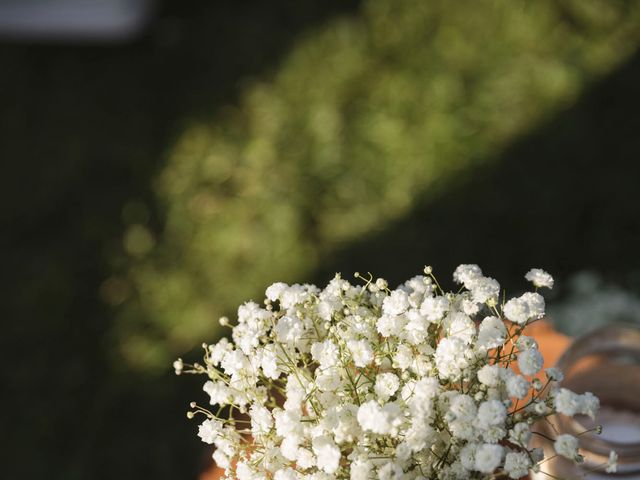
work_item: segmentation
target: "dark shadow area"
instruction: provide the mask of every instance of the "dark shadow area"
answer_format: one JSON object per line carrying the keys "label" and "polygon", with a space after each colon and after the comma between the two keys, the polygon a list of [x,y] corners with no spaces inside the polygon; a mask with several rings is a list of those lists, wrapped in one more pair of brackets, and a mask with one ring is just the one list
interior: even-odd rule
{"label": "dark shadow area", "polygon": [[640,237],[640,116],[640,54],[636,54],[623,66],[590,88],[575,105],[555,116],[504,151],[499,158],[491,159],[490,166],[473,169],[441,189],[435,199],[431,196],[409,216],[360,243],[349,246],[327,261],[316,279],[322,284],[336,271],[347,273],[368,271],[389,278],[393,284],[420,273],[423,265],[432,264],[445,283],[451,286],[451,272],[460,263],[479,263],[487,275],[501,279],[505,287],[514,291],[525,287],[524,273],[531,267],[547,268],[561,281],[569,273],[584,269],[595,269],[611,280],[630,282],[640,269],[640,259],[637,248]]}
{"label": "dark shadow area", "polygon": [[4,439],[2,478],[121,479],[146,478],[161,479],[194,478],[203,449],[194,433],[195,425],[176,413],[187,410],[186,391],[198,392],[200,384],[172,378],[169,370],[164,377],[147,377],[127,371],[125,365],[111,365],[112,347],[109,342],[114,313],[98,299],[99,284],[111,273],[115,259],[122,258],[123,208],[132,201],[142,204],[156,231],[162,228],[162,207],[154,204],[150,180],[163,164],[164,155],[185,122],[214,115],[218,107],[234,102],[245,78],[271,71],[299,34],[335,15],[354,12],[358,1],[214,2],[165,2],[145,36],[129,46],[60,46],[0,44],[0,156],[3,165],[0,180],[0,256],[3,302],[0,347],[6,362],[2,376],[3,405],[0,422]]}

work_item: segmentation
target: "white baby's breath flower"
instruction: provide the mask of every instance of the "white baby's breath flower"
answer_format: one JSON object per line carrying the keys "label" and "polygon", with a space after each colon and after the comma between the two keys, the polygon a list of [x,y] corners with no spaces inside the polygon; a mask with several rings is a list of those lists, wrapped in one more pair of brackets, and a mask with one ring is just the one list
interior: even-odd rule
{"label": "white baby's breath flower", "polygon": [[530,320],[543,318],[545,311],[545,305],[544,298],[537,293],[527,292],[520,297],[511,299],[504,305],[504,315],[513,322],[519,324],[525,324]]}
{"label": "white baby's breath flower", "polygon": [[424,300],[420,308],[420,312],[431,322],[437,322],[442,319],[449,309],[450,303],[448,298],[441,296],[437,297],[429,297]]}
{"label": "white baby's breath flower", "polygon": [[496,280],[488,277],[482,277],[472,281],[468,288],[472,292],[473,300],[478,303],[484,303],[491,299],[495,299],[499,296],[500,290],[500,285]]}
{"label": "white baby's breath flower", "polygon": [[304,324],[300,319],[288,316],[281,317],[276,325],[275,330],[278,340],[285,344],[294,345],[298,342],[304,333]]}
{"label": "white baby's breath flower", "polygon": [[300,448],[299,447],[300,443],[302,439],[296,436],[288,436],[283,438],[279,449],[279,453],[286,459],[291,461],[295,461],[298,457]]}
{"label": "white baby's breath flower", "polygon": [[447,317],[446,321],[448,334],[451,337],[455,337],[461,339],[466,344],[470,344],[472,341],[476,333],[476,328],[474,322],[465,314],[460,312],[456,312]]}
{"label": "white baby's breath flower", "polygon": [[373,361],[373,351],[369,342],[365,340],[351,340],[347,342],[347,347],[350,351],[354,362],[357,367],[365,367]]}
{"label": "white baby's breath flower", "polygon": [[357,459],[351,463],[350,468],[350,480],[369,480],[374,467],[372,463],[369,461],[361,459]]}
{"label": "white baby's breath flower", "polygon": [[530,314],[529,310],[528,305],[522,298],[513,298],[508,300],[504,306],[503,311],[506,318],[515,323],[520,324],[525,324],[530,318]]}
{"label": "white baby's breath flower", "polygon": [[342,378],[340,372],[338,368],[323,369],[325,370],[320,369],[316,370],[316,384],[320,392],[332,392],[338,390],[341,386],[342,382]]}
{"label": "white baby's breath flower", "polygon": [[290,438],[295,437],[300,437],[303,432],[303,426],[301,422],[301,417],[300,413],[292,411],[275,409],[273,412],[277,434],[283,438],[288,437]]}
{"label": "white baby's breath flower", "polygon": [[435,434],[435,430],[429,425],[421,419],[416,419],[405,433],[405,440],[413,452],[418,452],[426,448],[426,446],[430,444]]}
{"label": "white baby's breath flower", "polygon": [[527,446],[531,438],[532,433],[529,425],[525,422],[521,422],[514,425],[512,429],[509,433],[509,441],[517,445],[525,447]]}
{"label": "white baby's breath flower", "polygon": [[380,374],[376,377],[375,388],[375,392],[379,398],[385,401],[389,399],[398,389],[400,385],[400,380],[395,374],[387,372]]}
{"label": "white baby's breath flower", "polygon": [[410,306],[409,300],[408,296],[406,292],[402,290],[394,290],[383,302],[382,310],[384,314],[391,315],[399,315],[405,312]]}
{"label": "white baby's breath flower", "polygon": [[478,444],[474,443],[468,443],[461,449],[460,454],[460,460],[463,466],[468,470],[475,470],[476,468],[475,464],[476,452],[479,446]]}
{"label": "white baby's breath flower", "polygon": [[381,407],[377,402],[372,400],[361,405],[357,414],[357,419],[361,427],[366,431],[370,431],[377,434],[395,434],[403,421],[402,411],[398,405],[394,403],[388,403]]}
{"label": "white baby's breath flower", "polygon": [[236,475],[239,480],[254,480],[255,473],[251,467],[247,462],[243,461],[239,461],[236,466]]}
{"label": "white baby's breath flower", "polygon": [[319,468],[325,472],[331,474],[335,472],[338,468],[341,455],[340,450],[334,442],[327,436],[313,438],[312,444],[313,452],[317,458],[316,462]]}
{"label": "white baby's breath flower", "polygon": [[616,473],[617,471],[617,466],[618,456],[616,452],[615,451],[611,451],[608,458],[607,463],[606,470],[605,468],[606,473]]}
{"label": "white baby's breath flower", "polygon": [[525,292],[520,298],[524,300],[527,304],[530,319],[539,319],[545,316],[545,304],[544,297],[538,293],[532,292]]}
{"label": "white baby's breath flower", "polygon": [[426,317],[420,314],[418,310],[410,309],[405,314],[408,321],[407,322],[399,336],[412,345],[423,345],[428,335],[428,329],[430,324]]}
{"label": "white baby's breath flower", "polygon": [[228,456],[221,450],[217,450],[213,453],[212,457],[218,467],[219,467],[226,470],[230,465],[230,460]]}
{"label": "white baby's breath flower", "polygon": [[564,378],[564,376],[562,372],[557,368],[553,367],[549,368],[548,367],[545,371],[547,378],[551,381],[561,382]]}
{"label": "white baby's breath flower", "polygon": [[316,465],[316,458],[313,453],[309,450],[305,448],[299,448],[297,455],[295,459],[296,465],[300,468],[304,470],[308,470]]}
{"label": "white baby's breath flower", "polygon": [[489,427],[503,424],[507,415],[506,409],[503,403],[497,400],[488,400],[480,404],[476,421],[481,428],[488,429]]}
{"label": "white baby's breath flower", "polygon": [[272,345],[266,345],[262,350],[260,359],[261,363],[261,367],[264,374],[267,378],[274,380],[278,379],[282,372],[278,364],[278,359],[275,347]]}
{"label": "white baby's breath flower", "polygon": [[485,365],[477,371],[477,376],[479,381],[484,385],[491,387],[496,387],[500,381],[501,375],[501,368],[497,365]]}
{"label": "white baby's breath flower", "polygon": [[539,347],[537,343],[534,338],[524,335],[520,335],[516,342],[516,346],[518,350],[522,351],[530,349],[538,349]]}
{"label": "white baby's breath flower", "polygon": [[544,416],[549,412],[549,408],[545,402],[541,401],[535,401],[533,405],[533,411],[537,414],[541,416]]}
{"label": "white baby's breath flower", "polygon": [[382,414],[382,410],[379,404],[375,401],[371,400],[362,404],[358,409],[357,418],[358,421],[363,430],[368,431],[374,431],[378,428],[377,424]]}
{"label": "white baby's breath flower", "polygon": [[522,452],[510,452],[506,454],[504,465],[504,469],[510,477],[515,480],[519,479],[527,475],[530,467],[531,467],[531,462],[528,456]]}
{"label": "white baby's breath flower", "polygon": [[466,440],[472,440],[477,437],[477,433],[472,422],[470,421],[459,419],[449,422],[449,429],[453,437],[457,439]]}
{"label": "white baby's breath flower", "polygon": [[247,356],[239,350],[233,350],[226,353],[223,358],[221,362],[221,366],[225,373],[232,376],[239,374],[242,371],[246,371],[250,369],[250,362]]}
{"label": "white baby's breath flower", "polygon": [[228,387],[224,383],[219,381],[215,382],[209,380],[204,384],[203,389],[210,397],[210,405],[220,404],[220,405],[228,403],[231,397],[231,393]]}
{"label": "white baby's breath flower", "polygon": [[325,369],[333,367],[337,365],[339,358],[339,348],[332,340],[325,340],[322,342],[315,342],[311,347],[311,352],[312,358],[318,362],[321,368]]}
{"label": "white baby's breath flower", "polygon": [[525,276],[525,279],[533,283],[534,286],[538,288],[547,288],[552,289],[554,285],[554,279],[550,274],[543,270],[538,268],[530,269]]}
{"label": "white baby's breath flower", "polygon": [[400,336],[407,322],[406,317],[397,315],[390,315],[384,314],[377,320],[376,327],[378,332],[384,337],[396,336]]}
{"label": "white baby's breath flower", "polygon": [[554,449],[558,454],[571,460],[575,460],[578,456],[578,440],[574,436],[567,434],[558,435],[554,443]]}
{"label": "white baby's breath flower", "polygon": [[456,420],[472,421],[476,417],[477,411],[477,407],[475,401],[469,395],[461,394],[455,397],[450,403],[450,412],[454,414]]}
{"label": "white baby's breath flower", "polygon": [[482,271],[478,265],[472,264],[460,264],[456,269],[453,274],[453,278],[456,283],[462,284],[466,284],[471,282],[482,276]]}
{"label": "white baby's breath flower", "polygon": [[463,298],[461,302],[461,308],[464,313],[469,316],[474,317],[480,310],[480,304],[472,300],[473,299]]}
{"label": "white baby's breath flower", "polygon": [[580,404],[579,413],[589,416],[591,419],[595,419],[595,416],[600,407],[600,403],[598,398],[590,392],[586,392],[580,396]]}
{"label": "white baby's breath flower", "polygon": [[469,363],[468,354],[468,348],[460,338],[456,337],[450,337],[448,338],[443,338],[438,345],[435,356],[435,363],[442,378],[454,380],[460,377],[464,369],[468,367]]}
{"label": "white baby's breath flower", "polygon": [[495,444],[482,444],[477,449],[475,453],[475,470],[480,472],[489,474],[495,471],[497,467],[501,464],[504,451],[502,446]]}
{"label": "white baby's breath flower", "polygon": [[279,300],[284,291],[289,287],[286,283],[278,282],[273,284],[267,288],[265,294],[268,299],[273,302]]}
{"label": "white baby's breath flower", "polygon": [[223,429],[223,425],[221,421],[214,419],[207,419],[199,426],[198,435],[204,443],[213,444],[218,438],[222,433]]}
{"label": "white baby's breath flower", "polygon": [[514,397],[518,399],[524,399],[528,392],[530,387],[530,383],[526,379],[520,375],[515,374],[506,379],[506,384],[507,392],[510,397]]}
{"label": "white baby's breath flower", "polygon": [[226,354],[233,349],[233,345],[229,341],[227,338],[222,338],[217,344],[209,346],[207,358],[208,363],[214,367],[218,366]]}
{"label": "white baby's breath flower", "polygon": [[577,414],[580,408],[580,396],[565,388],[561,388],[557,390],[554,399],[554,405],[556,410],[560,413],[571,417]]}
{"label": "white baby's breath flower", "polygon": [[261,405],[254,404],[250,409],[249,412],[251,418],[252,434],[256,437],[262,436],[268,434],[273,425],[273,419],[269,410]]}
{"label": "white baby's breath flower", "polygon": [[403,476],[403,469],[398,463],[394,462],[386,462],[382,467],[378,469],[378,480],[400,480]]}
{"label": "white baby's breath flower", "polygon": [[177,360],[173,362],[173,365],[175,372],[176,375],[181,375],[184,368],[184,364],[182,359],[180,358],[177,359]]}
{"label": "white baby's breath flower", "polygon": [[415,356],[413,350],[408,346],[403,344],[399,344],[393,357],[394,362],[395,362],[400,370],[407,370],[412,363]]}
{"label": "white baby's breath flower", "polygon": [[276,471],[274,475],[274,480],[298,480],[298,476],[296,471],[292,468],[288,467],[286,467]]}
{"label": "white baby's breath flower", "polygon": [[523,375],[529,376],[534,375],[539,372],[543,365],[543,358],[541,354],[538,349],[531,348],[522,352],[518,356],[518,366]]}
{"label": "white baby's breath flower", "polygon": [[507,336],[507,331],[502,320],[496,317],[489,316],[484,318],[479,327],[478,336],[478,346],[488,349],[495,348],[503,344]]}

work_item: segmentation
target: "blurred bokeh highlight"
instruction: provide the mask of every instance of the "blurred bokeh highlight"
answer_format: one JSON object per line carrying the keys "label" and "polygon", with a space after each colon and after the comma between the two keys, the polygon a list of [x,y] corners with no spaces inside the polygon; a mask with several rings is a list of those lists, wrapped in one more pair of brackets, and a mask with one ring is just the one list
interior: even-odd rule
{"label": "blurred bokeh highlight", "polygon": [[[487,275],[506,280],[505,287],[514,293],[525,287],[523,275],[531,267],[542,267],[557,276],[557,321],[563,331],[575,335],[587,327],[579,322],[600,307],[595,323],[608,314],[640,322],[640,259],[637,249],[640,231],[640,53],[640,2],[594,0],[488,1],[401,0],[246,2],[144,2],[145,18],[112,39],[101,35],[17,34],[0,26],[0,133],[3,321],[0,345],[6,363],[2,376],[3,391],[9,392],[0,417],[5,443],[2,478],[104,479],[195,479],[209,457],[184,415],[188,402],[201,397],[198,379],[172,377],[171,362],[177,356],[195,359],[200,343],[222,335],[216,320],[249,299],[261,300],[265,288],[274,281],[326,283],[335,272],[370,271],[397,283],[431,264],[446,282],[457,263],[479,263]],[[605,291],[607,300],[592,301]]]}

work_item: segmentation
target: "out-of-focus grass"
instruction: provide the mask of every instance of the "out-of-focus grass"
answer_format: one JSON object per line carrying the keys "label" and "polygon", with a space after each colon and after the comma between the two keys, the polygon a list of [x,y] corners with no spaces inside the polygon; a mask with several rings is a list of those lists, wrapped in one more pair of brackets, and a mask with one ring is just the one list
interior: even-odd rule
{"label": "out-of-focus grass", "polygon": [[573,102],[587,86],[630,56],[640,43],[640,5],[634,2],[574,1],[503,2],[497,1],[365,1],[358,17],[337,19],[309,34],[288,55],[273,75],[247,86],[236,105],[230,106],[208,121],[192,121],[177,140],[155,182],[156,197],[164,213],[164,228],[156,242],[144,225],[135,222],[127,234],[129,252],[139,260],[114,280],[123,285],[119,335],[126,358],[141,367],[165,366],[172,356],[193,346],[200,339],[213,337],[214,320],[251,296],[258,300],[264,287],[274,280],[298,281],[309,277],[339,250],[378,231],[448,187],[452,180],[492,161],[513,140]]}

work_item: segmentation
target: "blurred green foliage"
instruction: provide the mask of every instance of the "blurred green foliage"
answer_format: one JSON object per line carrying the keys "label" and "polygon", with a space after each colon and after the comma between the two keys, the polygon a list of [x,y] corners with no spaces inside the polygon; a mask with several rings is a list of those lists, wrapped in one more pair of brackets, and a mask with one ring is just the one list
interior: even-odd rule
{"label": "blurred green foliage", "polygon": [[275,280],[304,281],[337,250],[360,240],[408,214],[418,203],[423,205],[460,175],[469,175],[479,166],[491,162],[516,138],[571,103],[590,84],[629,57],[640,43],[640,5],[636,2],[594,0],[492,1],[462,1],[374,0],[363,2],[358,16],[338,18],[304,36],[273,74],[248,84],[235,105],[224,108],[210,120],[198,119],[187,125],[166,157],[166,164],[155,179],[155,193],[165,222],[158,238],[143,221],[132,220],[123,242],[134,261],[102,286],[112,304],[121,304],[118,340],[128,361],[142,368],[165,368],[171,358],[214,336],[215,320],[249,298],[260,300],[264,287]]}

